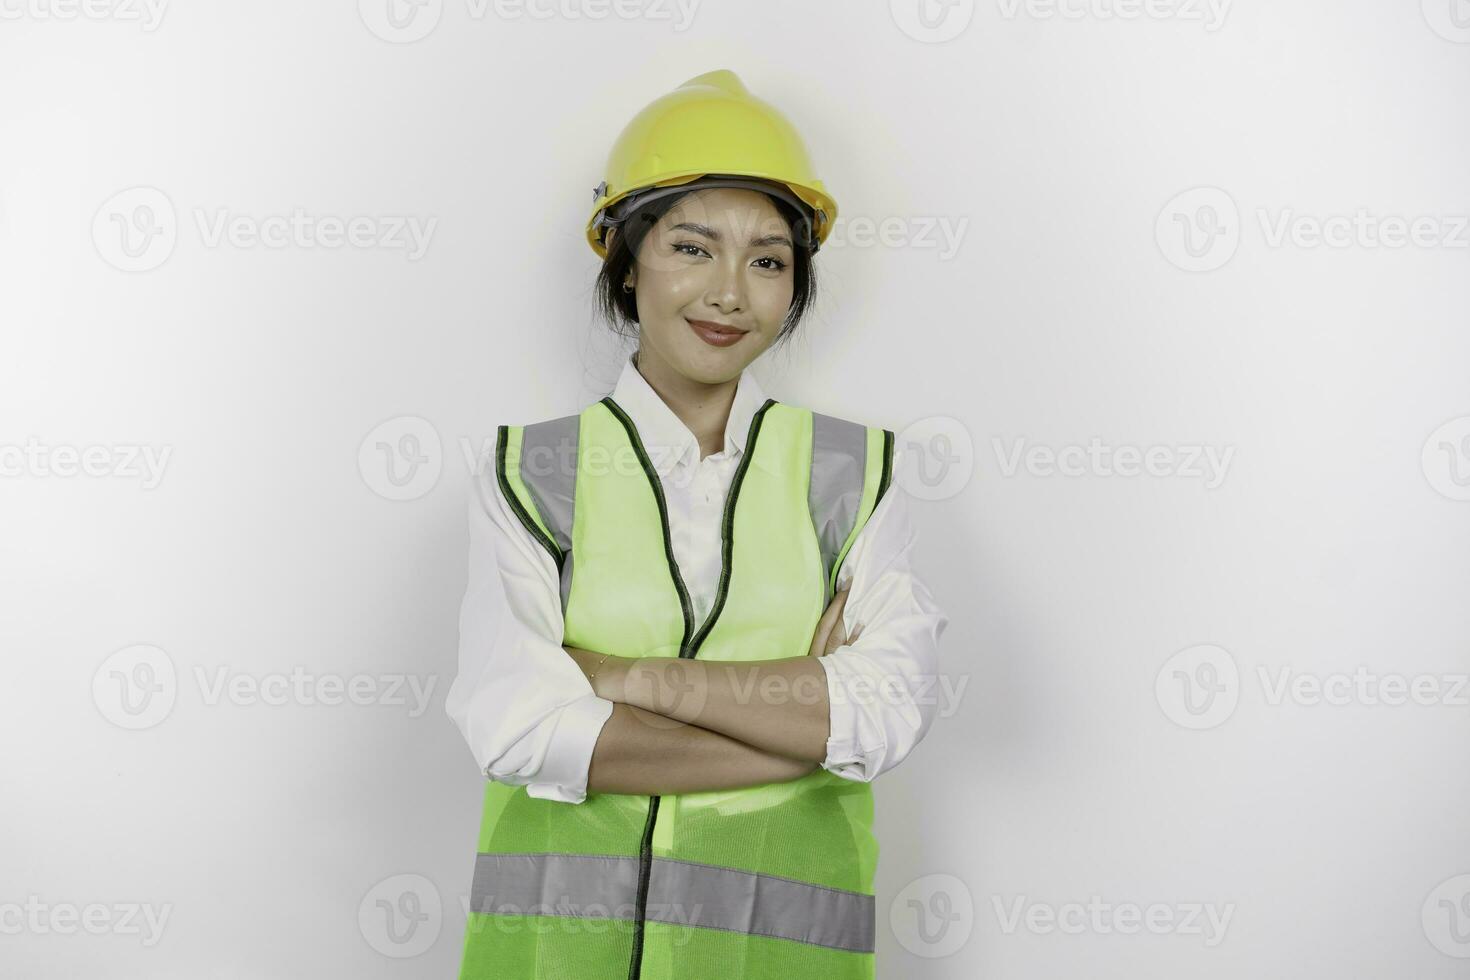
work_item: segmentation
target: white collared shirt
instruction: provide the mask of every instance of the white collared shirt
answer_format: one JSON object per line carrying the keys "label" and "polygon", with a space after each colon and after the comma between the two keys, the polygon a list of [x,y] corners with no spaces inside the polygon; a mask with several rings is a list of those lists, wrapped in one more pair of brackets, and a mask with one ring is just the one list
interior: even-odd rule
{"label": "white collared shirt", "polygon": [[[496,481],[493,458],[482,458],[472,482],[468,582],[460,613],[459,672],[446,698],[446,710],[459,726],[487,778],[525,787],[530,796],[576,804],[585,801],[592,750],[614,704],[596,696],[581,670],[564,651],[559,575],[554,560],[512,513]],[[819,659],[829,683],[830,731],[823,768],[845,779],[868,782],[903,760],[927,732],[937,711],[938,641],[950,621],[910,566],[915,536],[909,517],[907,493],[894,481],[855,540],[844,562],[840,584],[852,583],[842,619],[847,636],[862,622],[859,639]],[[675,559],[689,592],[698,625],[712,609],[721,569],[721,525],[725,500],[744,449],[751,419],[767,398],[748,367],[740,376],[720,452],[701,459],[697,438],[638,372],[630,355],[611,396],[633,421],[663,486]],[[892,472],[900,473],[902,447],[897,447]]]}

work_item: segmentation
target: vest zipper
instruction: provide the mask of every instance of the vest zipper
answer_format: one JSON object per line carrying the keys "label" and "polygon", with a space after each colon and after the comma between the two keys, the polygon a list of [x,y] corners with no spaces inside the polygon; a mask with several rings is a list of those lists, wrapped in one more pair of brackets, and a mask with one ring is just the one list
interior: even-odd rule
{"label": "vest zipper", "polygon": [[[722,567],[715,600],[705,621],[694,635],[693,609],[687,589],[674,557],[667,505],[658,475],[649,458],[631,419],[609,394],[601,400],[625,428],[631,444],[654,493],[661,520],[665,551],[672,579],[679,598],[684,625],[679,654],[680,658],[693,659],[722,611],[727,595],[733,547],[733,522],[735,507],[746,470],[753,456],[764,413],[777,401],[769,397],[752,417],[743,454],[734,476],[726,502],[721,529]],[[640,980],[647,899],[652,858],[651,844],[661,797],[652,794],[640,846],[640,862],[635,904],[634,933],[628,980]]]}

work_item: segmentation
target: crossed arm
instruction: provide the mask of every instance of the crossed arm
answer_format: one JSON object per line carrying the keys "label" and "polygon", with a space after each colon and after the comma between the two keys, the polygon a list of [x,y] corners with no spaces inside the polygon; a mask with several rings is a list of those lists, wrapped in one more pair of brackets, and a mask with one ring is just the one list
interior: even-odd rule
{"label": "crossed arm", "polygon": [[587,791],[650,795],[728,789],[793,780],[814,771],[819,764],[782,757],[705,728],[684,723],[623,703],[616,703],[596,742],[588,772]]}
{"label": "crossed arm", "polygon": [[563,647],[583,671],[597,695],[615,703],[597,741],[588,774],[588,791],[623,793],[676,793],[731,788],[796,779],[819,768],[826,755],[830,709],[825,671],[817,658],[845,642],[840,614],[848,592],[840,591],[820,621],[810,655],[752,662],[703,661],[673,657],[614,657],[576,647]]}

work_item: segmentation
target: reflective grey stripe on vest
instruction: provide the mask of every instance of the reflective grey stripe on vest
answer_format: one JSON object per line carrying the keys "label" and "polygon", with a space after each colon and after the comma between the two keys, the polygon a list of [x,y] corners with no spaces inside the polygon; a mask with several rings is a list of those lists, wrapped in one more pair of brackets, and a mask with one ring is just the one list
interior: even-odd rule
{"label": "reflective grey stripe on vest", "polygon": [[[875,947],[875,896],[821,886],[780,877],[654,856],[651,863],[646,920],[797,941],[851,952],[872,953]],[[639,857],[561,854],[477,854],[469,910],[483,914],[565,916],[593,918],[634,919]]]}
{"label": "reflective grey stripe on vest", "polygon": [[580,415],[575,414],[524,426],[520,459],[520,476],[545,525],[563,556],[560,571],[561,608],[565,611],[569,599],[574,555],[571,548]]}
{"label": "reflective grey stripe on vest", "polygon": [[867,429],[862,424],[813,412],[812,466],[809,493],[809,505],[823,560],[824,581],[829,582],[836,559],[853,528],[861,505],[867,462]]}
{"label": "reflective grey stripe on vest", "polygon": [[[812,411],[813,431],[809,507],[823,562],[824,582],[830,582],[832,569],[843,546],[854,527],[862,499],[867,462],[867,430],[864,425]],[[561,604],[565,613],[569,599],[575,556],[571,548],[580,414],[524,425],[519,473],[549,533],[564,557],[560,571]]]}

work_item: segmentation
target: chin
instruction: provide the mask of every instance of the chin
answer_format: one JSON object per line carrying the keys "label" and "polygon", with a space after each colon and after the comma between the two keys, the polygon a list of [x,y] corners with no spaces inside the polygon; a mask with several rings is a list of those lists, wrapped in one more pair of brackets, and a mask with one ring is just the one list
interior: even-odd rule
{"label": "chin", "polygon": [[699,357],[688,360],[678,366],[681,373],[691,380],[706,384],[721,384],[737,378],[743,370],[747,362],[742,358],[732,356],[721,356],[719,352],[715,352],[713,357]]}
{"label": "chin", "polygon": [[756,338],[748,336],[733,348],[723,349],[713,348],[694,338],[696,347],[685,356],[680,367],[688,377],[706,383],[719,383],[735,379],[765,348],[745,346]]}

